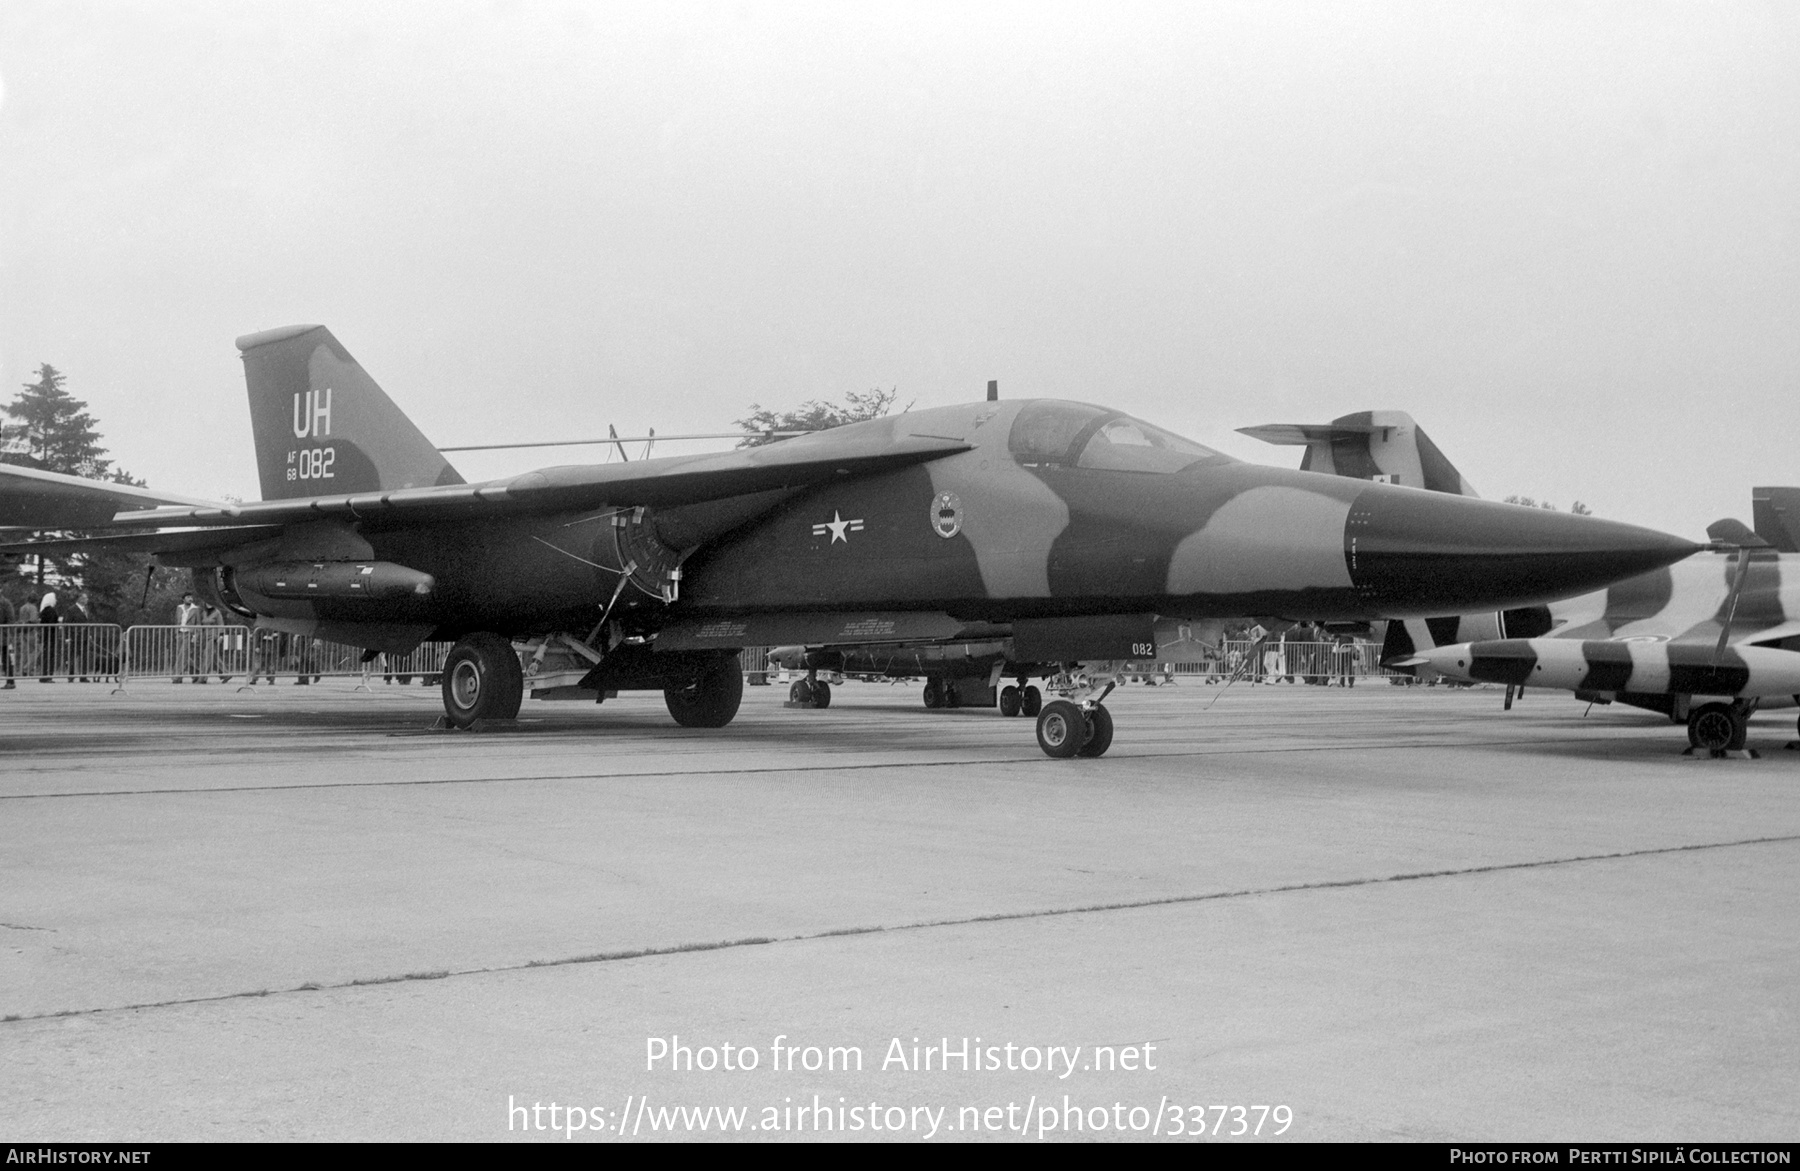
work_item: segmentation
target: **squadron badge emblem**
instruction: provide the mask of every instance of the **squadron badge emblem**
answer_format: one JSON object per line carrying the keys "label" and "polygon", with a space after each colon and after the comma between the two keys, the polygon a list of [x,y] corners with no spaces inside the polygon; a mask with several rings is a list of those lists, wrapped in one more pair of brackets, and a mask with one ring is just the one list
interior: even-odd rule
{"label": "squadron badge emblem", "polygon": [[962,502],[955,493],[940,493],[932,503],[930,513],[931,523],[938,535],[946,539],[955,537],[961,530],[963,519]]}

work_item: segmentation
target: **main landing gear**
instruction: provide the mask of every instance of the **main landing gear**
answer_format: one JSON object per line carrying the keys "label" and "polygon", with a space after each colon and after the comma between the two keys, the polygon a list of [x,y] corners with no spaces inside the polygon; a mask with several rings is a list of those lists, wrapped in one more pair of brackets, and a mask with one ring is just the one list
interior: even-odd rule
{"label": "main landing gear", "polygon": [[[744,684],[740,655],[673,654],[653,657],[644,646],[615,646],[612,652],[613,676],[602,681],[597,675],[580,685],[558,683],[555,677],[578,678],[595,671],[602,662],[602,653],[569,635],[543,636],[565,641],[561,659],[551,659],[551,672],[541,670],[546,659],[544,638],[533,639],[522,649],[528,654],[537,646],[532,662],[534,685],[554,692],[583,691],[598,697],[609,693],[615,685],[638,690],[661,688],[671,716],[683,727],[722,728],[731,722],[740,707]],[[461,637],[446,659],[440,680],[448,727],[468,730],[480,722],[516,719],[524,693],[524,674],[519,651],[507,637],[491,632],[475,632]],[[583,651],[578,657],[564,653],[572,646]]]}
{"label": "main landing gear", "polygon": [[1730,752],[1746,750],[1747,720],[1752,708],[1744,703],[1709,702],[1693,709],[1688,716],[1687,728],[1690,745],[1689,753],[1702,750],[1715,758],[1723,757]]}
{"label": "main landing gear", "polygon": [[1009,685],[1001,690],[998,699],[999,713],[1004,717],[1020,716],[1035,717],[1040,714],[1043,704],[1042,695],[1038,688],[1022,679],[1015,685]]}
{"label": "main landing gear", "polygon": [[678,724],[685,727],[718,728],[726,726],[735,717],[742,699],[744,681],[740,656],[733,654],[713,659],[690,680],[665,684],[664,695],[667,708]]}
{"label": "main landing gear", "polygon": [[[1118,663],[1098,663],[1083,665],[1084,669],[1070,673],[1074,685],[1065,691],[1065,697],[1044,703],[1038,712],[1036,729],[1039,747],[1052,758],[1100,757],[1109,749],[1113,739],[1114,727],[1111,715],[1101,702],[1117,684],[1119,678]],[[1034,687],[1027,689],[1027,695],[1036,695]]]}
{"label": "main landing gear", "polygon": [[790,688],[789,703],[794,706],[824,709],[830,706],[832,690],[829,682],[816,679],[816,673],[809,672],[808,677],[794,682]]}
{"label": "main landing gear", "polygon": [[460,639],[446,659],[442,679],[442,692],[447,721],[453,727],[466,730],[478,720],[508,720],[516,718],[523,698],[523,674],[518,656],[506,638],[489,632],[479,632]]}

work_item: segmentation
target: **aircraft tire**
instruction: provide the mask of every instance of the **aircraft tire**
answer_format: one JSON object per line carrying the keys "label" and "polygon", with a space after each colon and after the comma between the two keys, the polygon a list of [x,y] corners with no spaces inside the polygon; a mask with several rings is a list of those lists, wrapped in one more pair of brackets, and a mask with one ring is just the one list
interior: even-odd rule
{"label": "aircraft tire", "polygon": [[1113,741],[1114,725],[1109,711],[1102,705],[1096,705],[1094,709],[1086,714],[1088,726],[1088,737],[1077,754],[1083,757],[1096,758],[1105,754]]}
{"label": "aircraft tire", "polygon": [[447,657],[441,685],[447,721],[454,727],[467,728],[481,720],[516,719],[523,697],[523,676],[518,657],[508,640],[492,632],[478,632],[461,638]]}
{"label": "aircraft tire", "polygon": [[1039,715],[1043,707],[1042,694],[1035,685],[1028,685],[1022,690],[1020,698],[1020,714],[1029,717],[1035,717]]}
{"label": "aircraft tire", "polygon": [[923,692],[923,703],[929,709],[937,709],[944,706],[942,691],[938,680],[929,677],[925,684]]}
{"label": "aircraft tire", "polygon": [[1054,700],[1044,705],[1037,718],[1037,738],[1041,749],[1050,757],[1061,759],[1073,758],[1080,752],[1088,737],[1088,728],[1086,718],[1078,706],[1066,700]]}
{"label": "aircraft tire", "polygon": [[814,695],[812,685],[803,679],[796,681],[790,686],[789,702],[802,706],[814,706]]}
{"label": "aircraft tire", "polygon": [[666,685],[664,691],[666,706],[677,723],[684,727],[719,728],[728,725],[736,715],[742,700],[744,681],[740,657],[734,654],[716,659],[683,685]]}
{"label": "aircraft tire", "polygon": [[824,709],[830,706],[832,694],[830,683],[820,681],[813,686],[812,706],[817,709]]}
{"label": "aircraft tire", "polygon": [[1018,687],[1012,685],[1008,685],[1000,691],[998,698],[998,706],[1001,716],[1009,718],[1019,716],[1021,709],[1021,700]]}
{"label": "aircraft tire", "polygon": [[1747,720],[1732,705],[1718,702],[1703,704],[1689,716],[1688,729],[1690,742],[1693,747],[1711,752],[1738,750],[1744,747],[1747,734]]}

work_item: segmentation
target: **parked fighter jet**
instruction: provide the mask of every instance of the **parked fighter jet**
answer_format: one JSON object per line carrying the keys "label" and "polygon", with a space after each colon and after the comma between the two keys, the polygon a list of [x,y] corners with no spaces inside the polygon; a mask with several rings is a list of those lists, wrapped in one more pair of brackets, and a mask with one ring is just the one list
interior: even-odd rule
{"label": "parked fighter jet", "polygon": [[[1584,701],[1635,705],[1686,723],[1691,747],[1719,753],[1744,747],[1747,717],[1758,708],[1791,706],[1800,693],[1800,495],[1800,488],[1754,488],[1754,532],[1731,520],[1711,526],[1712,551],[1617,583],[1605,590],[1539,606],[1389,622],[1381,658],[1386,666],[1430,668],[1452,679],[1503,683],[1511,687],[1529,686],[1568,690]],[[1314,427],[1266,426],[1243,431],[1271,442],[1306,442],[1310,447],[1302,466],[1418,484],[1436,491],[1472,496],[1475,492],[1410,417],[1400,412],[1366,412]]]}
{"label": "parked fighter jet", "polygon": [[113,518],[125,534],[105,539],[205,573],[227,605],[267,627],[397,653],[428,639],[456,640],[442,677],[448,723],[463,727],[516,715],[526,676],[596,696],[621,688],[660,688],[677,723],[718,728],[734,718],[742,692],[739,647],[782,643],[835,644],[951,638],[979,624],[1008,623],[1020,658],[1072,665],[1082,680],[1069,699],[1045,703],[1036,721],[1039,744],[1049,756],[1101,755],[1112,741],[1112,718],[1101,702],[1118,680],[1118,663],[1153,652],[1152,615],[1198,618],[1258,613],[1341,620],[1517,607],[1580,592],[1689,556],[1696,544],[1647,529],[1312,473],[1245,464],[1113,409],[1055,400],[992,401],[901,414],[730,453],[548,468],[501,480],[467,485],[323,326],[291,326],[241,338],[264,501],[234,506],[144,509]]}

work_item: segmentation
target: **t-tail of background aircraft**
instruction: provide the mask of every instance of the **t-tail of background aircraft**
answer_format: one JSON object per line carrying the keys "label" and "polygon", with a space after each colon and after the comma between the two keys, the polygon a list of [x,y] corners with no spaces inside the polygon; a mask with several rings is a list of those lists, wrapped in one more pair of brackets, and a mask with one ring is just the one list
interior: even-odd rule
{"label": "t-tail of background aircraft", "polygon": [[1241,433],[1275,445],[1305,445],[1300,469],[1474,497],[1479,495],[1410,415],[1402,411],[1366,411],[1345,415],[1327,424],[1269,424],[1237,429]]}

